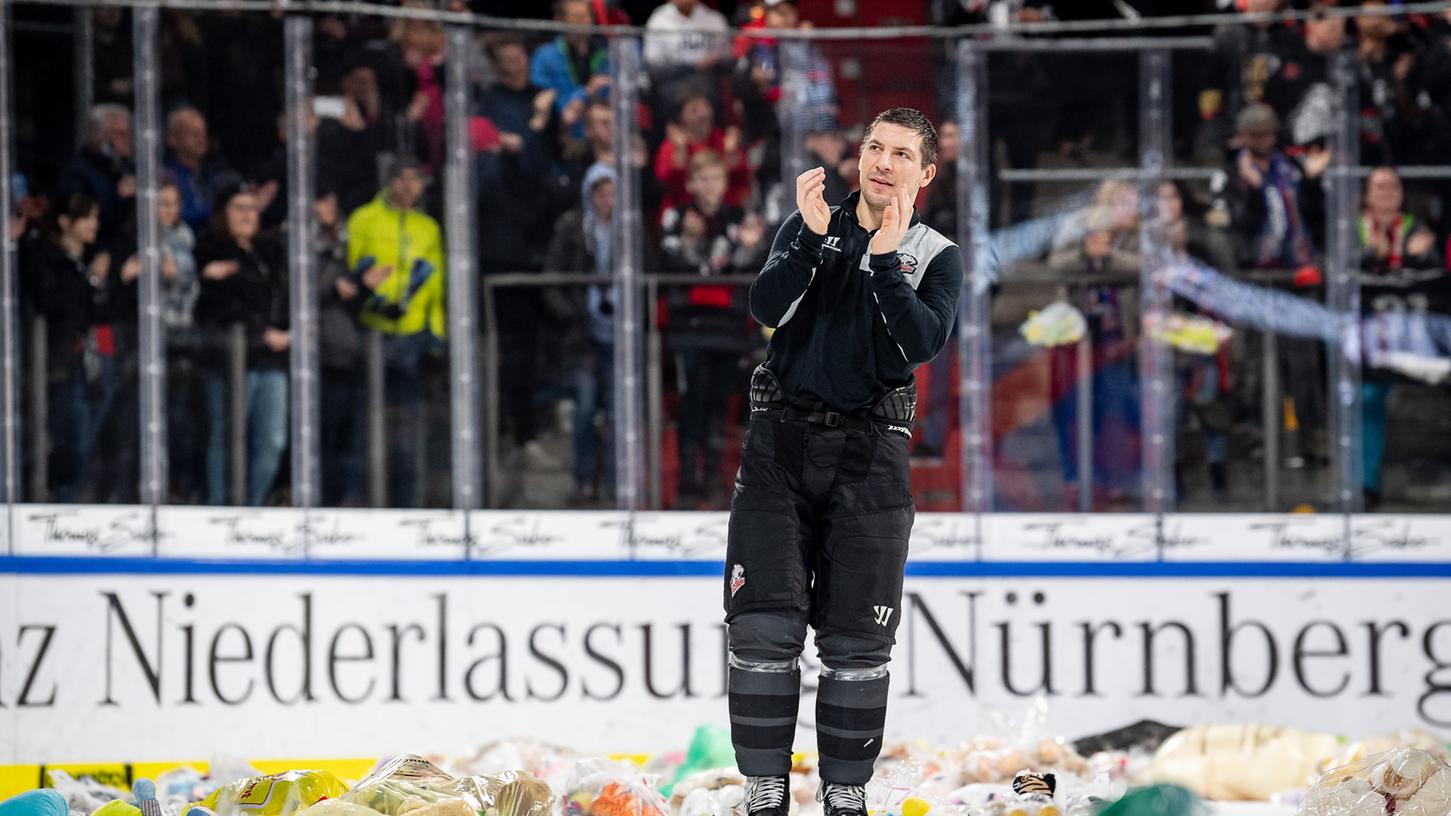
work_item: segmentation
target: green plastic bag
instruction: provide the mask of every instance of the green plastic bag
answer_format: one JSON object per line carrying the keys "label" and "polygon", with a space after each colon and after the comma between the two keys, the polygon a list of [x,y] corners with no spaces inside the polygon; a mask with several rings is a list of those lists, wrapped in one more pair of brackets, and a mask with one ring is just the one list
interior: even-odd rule
{"label": "green plastic bag", "polygon": [[1171,785],[1157,785],[1131,790],[1121,799],[1100,812],[1100,816],[1207,816],[1208,811],[1188,789]]}
{"label": "green plastic bag", "polygon": [[672,781],[661,789],[661,793],[667,797],[671,796],[674,786],[684,779],[698,772],[722,768],[735,768],[735,758],[729,731],[718,726],[702,725],[696,731],[684,762],[678,769]]}

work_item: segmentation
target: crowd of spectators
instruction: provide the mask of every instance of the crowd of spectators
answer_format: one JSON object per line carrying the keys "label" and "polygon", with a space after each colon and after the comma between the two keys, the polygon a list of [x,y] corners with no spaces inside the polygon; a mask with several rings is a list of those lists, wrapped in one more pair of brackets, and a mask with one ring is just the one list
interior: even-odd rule
{"label": "crowd of spectators", "polygon": [[[862,66],[825,45],[772,38],[771,30],[809,27],[828,6],[801,0],[739,2],[555,0],[548,13],[566,24],[642,24],[644,71],[630,144],[617,143],[610,44],[602,35],[478,31],[470,43],[469,140],[478,274],[611,276],[619,256],[618,166],[633,169],[646,270],[700,278],[659,288],[667,419],[675,440],[673,506],[722,508],[730,493],[729,442],[747,372],[766,342],[747,314],[739,278],[756,272],[791,204],[781,183],[784,153],[827,168],[827,196],[834,204],[854,191],[863,106],[841,96],[841,74]],[[1211,58],[1175,62],[1175,161],[1223,168],[1214,184],[1167,184],[1150,204],[1130,184],[1104,183],[1090,206],[1101,222],[1059,238],[1039,258],[1087,317],[1102,393],[1094,403],[1100,490],[1129,490],[1137,477],[1134,445],[1111,436],[1137,433],[1136,317],[1126,287],[1102,279],[1137,275],[1141,218],[1172,222],[1176,250],[1231,274],[1289,270],[1282,287],[1318,300],[1325,257],[1325,185],[1333,123],[1328,55],[1349,47],[1359,68],[1360,162],[1371,168],[1359,229],[1369,275],[1446,268],[1451,177],[1404,192],[1395,165],[1440,165],[1451,152],[1451,13],[1193,27],[1170,33],[1213,33]],[[445,165],[444,27],[431,21],[331,14],[314,19],[314,233],[305,244],[317,271],[324,502],[356,506],[369,502],[369,426],[382,433],[388,506],[447,505],[447,455],[432,429],[447,426],[448,365],[442,183]],[[165,158],[156,214],[161,226],[162,321],[166,331],[171,501],[287,502],[290,325],[286,138],[281,17],[162,10],[160,88]],[[47,450],[28,449],[33,491],[57,501],[135,501],[137,453],[137,208],[129,11],[107,6],[93,10],[93,107],[76,128],[78,148],[51,173],[32,172],[16,219],[24,316],[44,318],[44,333],[25,332],[28,350],[43,342],[44,383],[30,403],[44,408]],[[610,501],[613,479],[614,293],[606,283],[490,287],[506,470],[567,472],[576,505]],[[1070,163],[1133,152],[1134,62],[1112,57],[1086,67],[1068,53],[1034,58],[994,52],[989,97],[993,166],[1035,168],[1046,153]],[[1129,5],[1145,16],[1318,7],[1304,0],[1073,0],[922,0],[920,19],[945,25],[1122,17]],[[1224,358],[1179,365],[1186,421],[1202,430],[1212,490],[1226,490],[1226,411],[1212,409],[1237,387]],[[955,90],[944,76],[934,117],[944,138],[942,177],[917,203],[924,221],[957,237]],[[1067,497],[1077,481],[1072,404],[1076,360],[1053,353],[1050,395]],[[1366,497],[1379,500],[1390,378],[1366,377]],[[940,456],[950,425],[951,351],[932,364],[919,454]],[[994,226],[1026,221],[1044,209],[1044,186],[993,184]],[[1324,425],[1323,376],[1286,378],[1297,427]],[[1318,342],[1281,342],[1287,372],[1324,366]],[[243,404],[245,469],[234,484],[232,420]],[[365,371],[369,354],[381,355],[383,405],[374,405]],[[1434,280],[1417,282],[1415,308],[1444,311]],[[1406,292],[1388,290],[1368,308],[1404,308]],[[1323,441],[1290,451],[1293,457],[1324,456]],[[799,73],[794,88],[782,87],[787,63]]]}

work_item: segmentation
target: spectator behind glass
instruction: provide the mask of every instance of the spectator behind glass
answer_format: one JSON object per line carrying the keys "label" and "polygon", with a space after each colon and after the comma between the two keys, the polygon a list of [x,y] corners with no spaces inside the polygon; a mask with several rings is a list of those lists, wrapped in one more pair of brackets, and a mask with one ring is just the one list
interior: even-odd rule
{"label": "spectator behind glass", "polygon": [[423,377],[426,358],[436,355],[446,335],[442,234],[438,222],[418,209],[426,189],[421,163],[410,157],[401,157],[390,168],[386,187],[373,201],[352,213],[347,222],[348,266],[354,275],[366,280],[375,267],[379,270],[362,306],[360,319],[364,327],[383,334],[386,397],[389,411],[388,465],[389,507],[409,507],[423,504],[417,467],[419,431],[423,424]]}
{"label": "spectator behind glass", "polygon": [[[395,21],[390,36],[405,76],[404,83],[411,93],[404,115],[407,124],[416,129],[417,142],[412,145],[413,153],[419,158],[430,175],[435,174],[443,166],[445,121],[444,102],[444,74],[445,38],[442,24],[425,20],[401,18]],[[417,8],[430,8],[426,3],[410,2],[404,4]]]}
{"label": "spectator behind glass", "polygon": [[247,505],[260,507],[270,490],[288,442],[288,317],[286,272],[279,243],[260,233],[260,206],[253,191],[241,187],[220,197],[210,222],[196,249],[196,262],[201,271],[200,291],[195,309],[195,324],[208,332],[210,350],[204,392],[207,409],[206,500],[209,505],[226,505],[229,452],[228,365],[232,326],[241,324],[246,348],[246,367],[243,388],[246,429],[246,481],[242,492]]}
{"label": "spectator behind glass", "polygon": [[97,102],[129,105],[134,103],[132,27],[131,16],[124,6],[96,6],[91,13],[93,89],[94,98]]}
{"label": "spectator behind glass", "polygon": [[1382,499],[1382,479],[1391,385],[1406,382],[1373,363],[1387,353],[1406,353],[1429,357],[1444,356],[1423,324],[1427,312],[1446,314],[1448,281],[1435,247],[1435,236],[1421,221],[1404,210],[1404,190],[1396,169],[1378,166],[1369,175],[1364,189],[1364,209],[1358,221],[1361,255],[1362,284],[1361,301],[1368,315],[1364,336],[1366,365],[1362,369],[1362,426],[1364,503],[1367,510],[1377,509]]}
{"label": "spectator behind glass", "polygon": [[208,160],[209,145],[207,123],[200,111],[187,107],[173,111],[167,118],[166,142],[168,150],[165,170],[177,184],[182,194],[182,219],[194,230],[202,230],[211,218],[214,189],[218,174],[212,162]]}
{"label": "spectator behind glass", "polygon": [[[1317,178],[1329,164],[1330,151],[1322,147],[1306,156],[1303,167],[1277,149],[1278,118],[1270,107],[1259,103],[1243,110],[1237,120],[1236,152],[1229,170],[1228,198],[1238,263],[1241,268],[1294,272],[1290,282],[1299,287],[1315,287],[1321,283],[1309,221],[1323,221],[1323,189]],[[1298,431],[1286,438],[1286,467],[1302,469],[1311,457],[1319,455],[1317,435],[1324,430],[1324,378],[1315,374],[1323,366],[1323,350],[1319,341],[1284,337],[1279,342],[1280,365],[1295,417],[1287,426]]]}
{"label": "spectator behind glass", "polygon": [[335,194],[325,190],[313,202],[313,238],[310,246],[317,259],[319,308],[318,322],[321,416],[325,419],[320,430],[320,458],[324,506],[362,506],[364,497],[364,437],[368,404],[365,385],[364,336],[358,319],[367,295],[383,281],[385,268],[374,265],[361,275],[354,275],[347,263],[348,237]]}
{"label": "spectator behind glass", "polygon": [[663,190],[662,208],[669,210],[687,203],[691,198],[686,186],[689,161],[694,154],[707,150],[717,153],[727,168],[729,178],[724,202],[735,207],[743,206],[750,193],[750,174],[741,145],[741,131],[734,127],[723,129],[715,126],[714,109],[707,94],[697,87],[688,91],[681,100],[676,118],[666,125],[666,139],[662,142],[656,155],[654,166],[655,175]]}
{"label": "spectator behind glass", "polygon": [[98,203],[101,229],[96,240],[101,247],[108,247],[124,221],[130,218],[134,210],[136,187],[131,116],[128,109],[116,104],[100,104],[91,109],[84,127],[82,145],[63,172],[56,188],[56,200],[64,201],[79,192]]}
{"label": "spectator behind glass", "polygon": [[158,190],[158,217],[163,255],[161,264],[163,313],[167,353],[167,431],[172,501],[191,503],[197,500],[199,487],[205,484],[204,444],[199,419],[203,412],[198,366],[205,361],[198,359],[193,317],[200,284],[195,258],[196,239],[192,230],[181,218],[181,193],[174,181],[166,180]]}
{"label": "spectator behind glass", "polygon": [[[613,446],[608,442],[613,409],[614,335],[612,289],[607,285],[553,287],[545,291],[545,304],[556,330],[550,334],[557,338],[549,356],[565,360],[564,370],[573,372],[575,401],[573,474],[576,486],[575,504],[588,505],[609,497],[613,491]],[[613,276],[612,224],[615,207],[615,172],[609,164],[597,163],[588,170],[581,188],[581,207],[568,211],[558,220],[546,258],[546,269],[556,272]],[[605,435],[604,455],[600,456],[600,433]]]}
{"label": "spectator behind glass", "polygon": [[703,83],[713,103],[719,100],[717,73],[728,64],[728,25],[724,16],[699,0],[669,0],[651,14],[646,24],[644,57],[651,79],[654,94],[656,119],[663,121],[668,114],[668,105],[683,93],[688,83]]}
{"label": "spectator behind glass", "polygon": [[1330,152],[1323,148],[1307,156],[1303,168],[1277,148],[1279,119],[1269,105],[1257,104],[1245,109],[1237,118],[1236,150],[1229,172],[1229,188],[1232,224],[1238,240],[1237,254],[1242,267],[1262,269],[1306,267],[1314,262],[1315,254],[1301,196],[1309,195],[1323,200],[1320,184],[1305,184],[1306,178],[1317,178],[1329,164]]}
{"label": "spectator behind glass", "polygon": [[[1091,205],[1076,219],[1070,219],[1054,242],[1058,247],[1049,257],[1048,266],[1065,285],[1068,300],[1086,317],[1093,355],[1092,419],[1094,484],[1110,503],[1121,501],[1135,485],[1138,466],[1138,440],[1139,420],[1133,327],[1127,317],[1133,313],[1124,284],[1140,274],[1138,193],[1130,184],[1110,180],[1100,186]],[[1076,509],[1079,474],[1077,456],[1076,396],[1077,370],[1075,345],[1064,345],[1051,349],[1050,395],[1068,507]],[[1074,280],[1084,274],[1109,279],[1082,284]]]}
{"label": "spectator behind glass", "polygon": [[[1206,155],[1216,155],[1231,136],[1230,129],[1233,118],[1246,107],[1265,101],[1265,87],[1282,55],[1294,52],[1298,38],[1293,30],[1283,22],[1259,22],[1223,25],[1215,35],[1215,44],[1208,66],[1209,78],[1199,96],[1200,114],[1206,125],[1201,128],[1200,152]],[[1278,11],[1284,0],[1246,0],[1241,7],[1246,14],[1264,14]]]}
{"label": "spectator behind glass", "polygon": [[371,200],[378,191],[378,155],[385,141],[385,122],[382,100],[376,73],[372,67],[358,65],[347,71],[341,79],[343,110],[340,118],[323,118],[318,125],[316,154],[319,188],[336,190],[340,212],[349,213]]}
{"label": "spectator behind glass", "polygon": [[497,142],[487,146],[478,154],[476,183],[480,194],[479,220],[480,263],[484,271],[534,271],[540,268],[553,219],[547,219],[548,189],[539,183],[549,173],[550,137],[554,91],[541,89],[530,82],[527,51],[521,39],[506,37],[492,41],[486,46],[497,80],[480,93],[477,105],[478,113],[492,122],[498,133]]}
{"label": "spectator behind glass", "polygon": [[21,290],[27,303],[27,312],[46,319],[46,372],[48,407],[47,421],[51,442],[48,491],[52,500],[64,503],[95,498],[87,495],[116,487],[105,483],[112,473],[101,474],[93,465],[100,432],[108,417],[118,388],[115,360],[115,339],[109,325],[119,306],[110,255],[99,252],[87,263],[87,250],[95,243],[99,227],[99,206],[84,193],[75,193],[55,203],[45,217],[44,234],[29,241],[21,250]]}
{"label": "spectator behind glass", "polygon": [[[1228,436],[1234,417],[1229,395],[1230,370],[1227,349],[1222,348],[1215,354],[1174,353],[1178,389],[1175,394],[1175,426],[1182,439],[1192,415],[1197,419],[1202,438],[1211,490],[1215,501],[1223,503],[1229,499],[1227,471]],[[1205,264],[1225,274],[1232,274],[1234,262],[1232,245],[1227,235],[1205,223],[1203,208],[1181,181],[1161,182],[1157,190],[1154,227],[1175,258]],[[1176,444],[1175,482],[1177,495],[1181,498],[1186,494],[1187,444]],[[1191,301],[1179,300],[1174,303],[1175,311],[1196,313],[1201,310]]]}
{"label": "spectator behind glass", "polygon": [[1263,98],[1275,111],[1284,125],[1282,136],[1292,145],[1326,145],[1333,132],[1334,91],[1329,82],[1329,58],[1346,43],[1346,20],[1342,17],[1317,17],[1304,21],[1303,41],[1291,46],[1276,63],[1274,72],[1264,86]]}
{"label": "spectator behind glass", "polygon": [[583,110],[583,128],[579,137],[572,136],[567,128],[560,133],[560,158],[555,169],[554,210],[561,212],[579,207],[580,192],[586,172],[596,163],[612,164],[613,160],[614,128],[614,113],[609,101],[592,99]]}
{"label": "spectator behind glass", "polygon": [[[735,82],[736,95],[742,107],[742,119],[748,127],[747,137],[750,142],[765,140],[765,153],[769,156],[779,155],[780,125],[777,109],[782,97],[780,41],[772,37],[739,37],[733,51],[736,57]],[[837,100],[830,64],[815,43],[800,44],[802,99],[790,100],[785,113],[796,117],[803,133],[828,129],[826,122],[836,122]],[[767,0],[762,22],[765,30],[808,28],[801,20],[795,1],[791,0]],[[768,159],[762,166],[769,168],[772,163]],[[773,175],[762,182],[776,180]]]}
{"label": "spectator behind glass", "polygon": [[[581,115],[588,100],[600,94],[610,84],[608,52],[602,40],[586,32],[569,32],[561,35],[536,49],[531,61],[531,80],[536,87],[555,91],[554,106],[575,137],[582,135]],[[554,0],[553,9],[554,20],[573,25],[586,26],[593,24],[589,0]]]}
{"label": "spectator behind glass", "polygon": [[[1418,126],[1425,120],[1408,80],[1415,65],[1419,44],[1401,31],[1402,25],[1394,17],[1381,14],[1368,14],[1356,18],[1361,114],[1361,164],[1370,166],[1409,162],[1417,157],[1420,135]],[[1387,4],[1382,0],[1362,0],[1360,6],[1367,9],[1384,10]]]}
{"label": "spectator behind glass", "polygon": [[[721,509],[726,495],[721,469],[724,428],[730,397],[735,392],[742,358],[751,345],[745,288],[705,284],[668,289],[669,342],[676,354],[677,382],[681,393],[678,428],[680,474],[677,508],[696,509],[704,503]],[[709,276],[757,271],[767,251],[763,219],[726,203],[727,167],[719,155],[706,149],[691,156],[687,185],[692,201],[664,212],[662,219],[662,259],[666,271]]]}
{"label": "spectator behind glass", "polygon": [[[195,235],[182,220],[180,191],[174,181],[164,178],[157,191],[157,216],[161,249],[161,315],[167,358],[167,378],[166,399],[170,489],[169,500],[187,504],[197,500],[199,487],[204,484],[203,442],[197,417],[204,415],[197,369],[208,361],[198,358],[199,335],[193,328],[195,303],[200,292],[195,257]],[[137,228],[134,219],[126,223],[112,253],[116,257],[126,258],[122,278],[140,271],[140,259],[136,244]],[[125,291],[128,301],[135,294],[129,286]]]}
{"label": "spectator behind glass", "polygon": [[[480,266],[483,274],[540,271],[553,223],[549,186],[539,183],[549,175],[550,136],[555,90],[543,90],[530,83],[528,54],[522,41],[511,36],[490,41],[486,47],[498,80],[479,97],[479,112],[492,121],[498,131],[498,141],[480,152],[476,160],[479,205]],[[516,447],[537,467],[559,467],[537,442],[536,395],[539,367],[540,289],[532,287],[507,287],[496,290],[495,310],[501,347],[512,350],[501,357],[500,385],[504,416]]]}

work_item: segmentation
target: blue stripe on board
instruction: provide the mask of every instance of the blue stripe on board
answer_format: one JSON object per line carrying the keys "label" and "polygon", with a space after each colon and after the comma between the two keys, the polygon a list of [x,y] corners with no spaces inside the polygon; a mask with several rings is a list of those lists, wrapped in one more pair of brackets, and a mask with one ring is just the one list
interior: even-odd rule
{"label": "blue stripe on board", "polygon": [[[0,556],[0,574],[39,575],[140,574],[195,575],[296,574],[300,575],[381,576],[649,577],[721,577],[723,562],[687,560],[526,560],[430,561],[216,560],[90,557]],[[908,563],[906,575],[922,578],[1272,578],[1451,578],[1451,562],[1366,562],[1360,563],[1260,562],[923,562]]]}

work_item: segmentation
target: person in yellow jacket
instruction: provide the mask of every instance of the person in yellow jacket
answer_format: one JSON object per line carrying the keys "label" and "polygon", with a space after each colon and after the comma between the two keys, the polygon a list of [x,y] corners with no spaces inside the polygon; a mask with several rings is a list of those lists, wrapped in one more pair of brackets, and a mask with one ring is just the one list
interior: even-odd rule
{"label": "person in yellow jacket", "polygon": [[356,283],[368,293],[358,316],[364,328],[384,334],[385,384],[389,428],[398,430],[388,434],[388,505],[394,507],[417,506],[423,502],[418,490],[419,434],[414,431],[422,426],[424,362],[431,351],[437,351],[446,335],[444,261],[439,222],[416,208],[422,198],[425,184],[421,164],[406,156],[395,161],[389,171],[386,186],[373,201],[355,210],[347,220],[348,266]]}
{"label": "person in yellow jacket", "polygon": [[366,277],[381,276],[359,317],[365,327],[398,336],[410,336],[426,330],[440,340],[446,335],[444,307],[445,294],[442,237],[437,220],[415,208],[422,199],[425,184],[420,163],[406,156],[393,163],[386,186],[374,200],[354,211],[347,222],[349,268]]}

